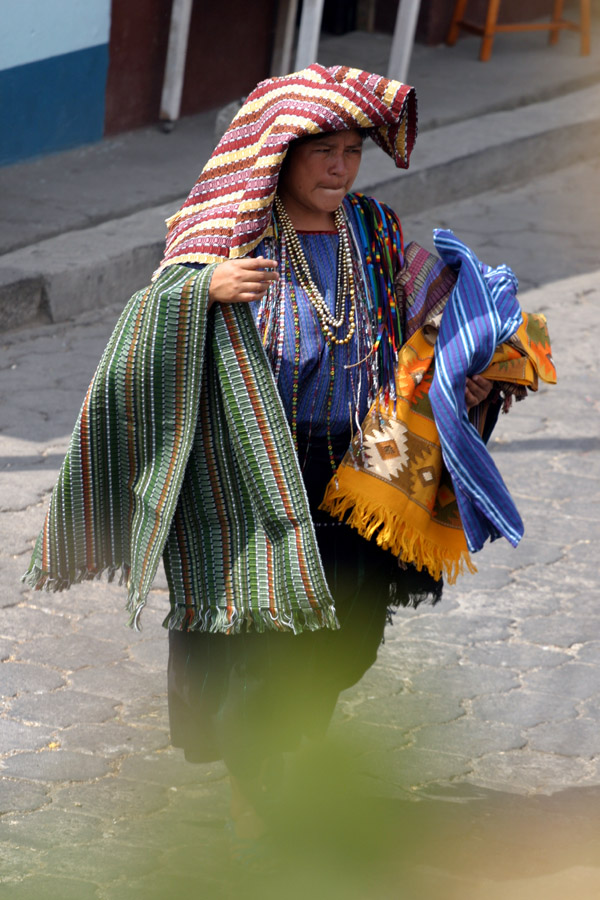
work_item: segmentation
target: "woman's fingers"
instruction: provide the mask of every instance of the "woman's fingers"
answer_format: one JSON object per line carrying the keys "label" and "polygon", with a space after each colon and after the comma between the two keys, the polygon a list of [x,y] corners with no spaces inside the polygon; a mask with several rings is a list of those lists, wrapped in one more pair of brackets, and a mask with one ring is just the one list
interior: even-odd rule
{"label": "woman's fingers", "polygon": [[263,257],[246,257],[238,260],[231,260],[231,262],[242,266],[248,270],[255,270],[270,275],[277,270],[277,261]]}
{"label": "woman's fingers", "polygon": [[270,285],[279,279],[276,262],[262,257],[223,261],[214,270],[209,289],[209,299],[211,303],[216,302],[230,303],[241,302],[251,302],[264,296]]}
{"label": "woman's fingers", "polygon": [[465,398],[467,409],[470,409],[485,400],[489,394],[494,383],[480,374],[466,378]]}
{"label": "woman's fingers", "polygon": [[279,276],[277,270],[277,265],[275,261],[260,257],[258,258],[246,258],[239,260],[234,260],[230,261],[235,271],[243,281],[260,285],[268,285],[273,282],[278,280]]}

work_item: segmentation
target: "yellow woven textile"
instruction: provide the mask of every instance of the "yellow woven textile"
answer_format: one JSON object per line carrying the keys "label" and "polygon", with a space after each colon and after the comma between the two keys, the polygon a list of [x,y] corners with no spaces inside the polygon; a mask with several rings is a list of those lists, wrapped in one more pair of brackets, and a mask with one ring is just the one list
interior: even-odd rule
{"label": "yellow woven textile", "polygon": [[523,314],[523,323],[509,342],[498,348],[485,374],[490,380],[523,385],[534,391],[538,389],[539,378],[550,384],[556,384],[556,372],[552,358],[545,316],[541,314]]}
{"label": "yellow woven textile", "polygon": [[[380,546],[419,569],[426,568],[436,579],[444,575],[451,584],[465,568],[476,571],[470,558],[451,480],[443,462],[442,453],[428,395],[434,372],[434,348],[437,330],[432,324],[419,328],[400,351],[396,380],[397,400],[385,409],[378,400],[374,403],[327,489],[321,508],[355,528],[367,539],[375,539]],[[498,348],[488,369],[481,374],[492,380],[517,383],[537,391],[538,376],[551,383],[556,383],[556,374],[552,363],[545,316],[523,314],[523,324],[512,339]]]}

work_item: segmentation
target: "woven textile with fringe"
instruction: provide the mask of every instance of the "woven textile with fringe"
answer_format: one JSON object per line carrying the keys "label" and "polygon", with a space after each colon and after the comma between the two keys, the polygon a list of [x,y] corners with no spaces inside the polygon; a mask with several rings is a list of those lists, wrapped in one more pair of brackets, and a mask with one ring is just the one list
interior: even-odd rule
{"label": "woven textile with fringe", "polygon": [[464,566],[475,571],[468,552],[480,549],[484,539],[502,534],[515,545],[522,534],[522,522],[494,462],[467,414],[465,402],[465,376],[478,372],[500,383],[517,384],[537,391],[538,377],[552,384],[556,378],[544,316],[521,314],[514,293],[516,281],[506,266],[493,270],[480,264],[469,250],[448,231],[435,232],[435,244],[447,265],[415,244],[408,245],[398,284],[405,308],[404,319],[408,339],[399,353],[395,402],[376,400],[328,487],[321,508],[348,523],[367,539],[373,539],[404,561],[453,583]]}
{"label": "woven textile with fringe", "polygon": [[333,604],[323,573],[307,501],[288,426],[268,362],[248,308],[218,307],[207,316],[208,288],[213,266],[199,272],[173,265],[152,287],[133,296],[120,318],[88,389],[25,580],[36,589],[62,590],[77,582],[119,572],[128,585],[128,609],[136,626],[165,546],[172,576],[186,584],[191,556],[202,561],[202,595],[188,591],[189,604],[172,610],[166,623],[171,627],[228,632],[271,629],[298,631],[337,626]]}
{"label": "woven textile with fringe", "polygon": [[134,295],[121,317],[86,396],[25,580],[35,588],[62,589],[105,572],[112,578],[118,571],[127,583],[131,622],[136,626],[162,554],[177,596],[166,623],[171,628],[229,632],[269,628],[296,631],[338,626],[324,576],[293,442],[267,359],[248,308],[219,307],[206,316],[211,265],[192,273],[180,263],[208,264],[249,255],[264,237],[273,237],[271,210],[281,167],[291,141],[308,135],[362,128],[402,167],[407,168],[416,135],[416,96],[411,87],[360,70],[314,65],[300,72],[263,82],[253,91],[219,143],[182,208],[170,219],[165,255],[149,289]]}

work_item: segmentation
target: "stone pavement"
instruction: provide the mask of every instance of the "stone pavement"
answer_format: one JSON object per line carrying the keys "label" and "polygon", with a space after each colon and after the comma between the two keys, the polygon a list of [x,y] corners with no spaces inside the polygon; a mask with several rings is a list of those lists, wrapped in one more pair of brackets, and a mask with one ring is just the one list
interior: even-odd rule
{"label": "stone pavement", "polygon": [[331,731],[331,747],[318,749],[306,782],[301,758],[291,782],[286,828],[291,864],[285,882],[231,876],[224,833],[227,810],[226,776],[221,764],[191,766],[169,745],[166,703],[166,636],[160,624],[168,604],[163,578],[156,582],[138,634],[125,628],[124,589],[96,581],[59,594],[33,593],[19,584],[84,391],[120,309],[111,306],[83,314],[72,322],[27,328],[0,336],[0,585],[0,763],[0,898],[10,900],[49,898],[111,900],[199,896],[324,897],[494,900],[573,897],[590,900],[600,894],[600,613],[595,543],[600,532],[599,372],[595,344],[600,321],[598,188],[600,163],[589,160],[509,189],[494,191],[403,219],[406,237],[430,245],[431,226],[451,226],[487,263],[510,262],[521,278],[523,308],[547,313],[560,380],[501,418],[490,447],[525,520],[526,535],[517,551],[498,541],[478,555],[479,575],[463,577],[437,608],[400,611],[389,628],[377,663],[358,686],[342,695]]}

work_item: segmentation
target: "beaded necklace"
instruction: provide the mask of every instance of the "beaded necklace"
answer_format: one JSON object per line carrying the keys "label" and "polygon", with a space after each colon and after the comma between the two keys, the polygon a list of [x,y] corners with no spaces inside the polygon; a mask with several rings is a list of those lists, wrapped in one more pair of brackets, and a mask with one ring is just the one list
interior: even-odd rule
{"label": "beaded necklace", "polygon": [[[335,211],[335,222],[338,238],[337,270],[335,312],[331,312],[327,303],[314,281],[303,249],[295,229],[280,198],[276,195],[274,202],[275,218],[281,238],[282,253],[288,265],[293,268],[303,287],[315,313],[325,339],[330,344],[329,373],[326,406],[326,435],[328,454],[333,472],[337,468],[331,432],[331,415],[336,374],[334,345],[349,345],[356,331],[356,294],[352,255],[348,229],[344,212],[341,206]],[[294,388],[292,400],[292,434],[297,447],[295,416],[297,409],[298,371],[297,366],[300,354],[296,293],[291,289],[296,339],[296,349],[294,365]],[[346,324],[346,310],[348,297],[350,301],[344,337],[337,335]]]}
{"label": "beaded necklace", "polygon": [[[256,323],[275,376],[278,381],[282,359],[286,312],[286,306],[293,325],[292,355],[289,360],[292,366],[290,420],[292,434],[297,447],[297,420],[299,401],[301,345],[299,303],[306,302],[312,310],[315,331],[320,333],[329,349],[324,370],[327,374],[327,391],[324,412],[327,448],[333,471],[336,467],[331,428],[332,407],[334,396],[334,385],[339,377],[349,378],[353,400],[349,405],[348,422],[351,431],[360,430],[359,399],[367,390],[367,406],[371,405],[378,388],[378,362],[372,346],[377,335],[377,317],[371,300],[360,249],[362,242],[344,204],[336,213],[338,240],[336,271],[336,295],[333,315],[326,300],[322,300],[333,326],[339,324],[337,332],[330,326],[331,336],[322,326],[322,321],[311,299],[322,296],[314,281],[304,248],[283,206],[276,197],[273,220],[273,234],[260,249],[262,254],[278,261],[281,279],[273,283],[259,305]],[[307,448],[311,445],[312,416],[311,412]],[[336,359],[345,346],[347,351],[346,359]],[[295,253],[291,246],[299,245],[300,253]],[[348,325],[348,330],[343,332],[344,320]],[[343,241],[343,256],[339,251]],[[297,292],[305,298],[302,302]],[[348,334],[352,322],[352,334]]]}
{"label": "beaded necklace", "polygon": [[[356,295],[349,237],[344,213],[341,206],[335,211],[335,223],[339,238],[335,312],[331,313],[326,302],[313,279],[301,244],[295,229],[280,198],[276,194],[274,202],[275,213],[284,239],[291,264],[300,279],[318,319],[325,338],[331,344],[347,344],[351,341],[356,329]],[[346,300],[349,296],[350,306],[345,337],[339,337],[338,333],[346,323]]]}

